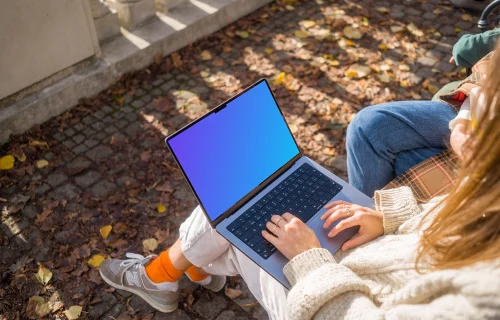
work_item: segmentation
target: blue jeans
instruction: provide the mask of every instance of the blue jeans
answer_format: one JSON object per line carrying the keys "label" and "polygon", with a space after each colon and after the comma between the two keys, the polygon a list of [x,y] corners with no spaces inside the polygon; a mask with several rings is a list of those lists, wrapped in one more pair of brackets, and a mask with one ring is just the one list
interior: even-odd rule
{"label": "blue jeans", "polygon": [[358,112],[348,128],[346,142],[349,183],[369,196],[373,196],[375,191],[382,188],[396,177],[420,162],[443,151],[449,144],[450,131],[447,124],[456,116],[455,109],[441,102],[433,101],[406,101],[404,102],[395,102],[367,107]]}

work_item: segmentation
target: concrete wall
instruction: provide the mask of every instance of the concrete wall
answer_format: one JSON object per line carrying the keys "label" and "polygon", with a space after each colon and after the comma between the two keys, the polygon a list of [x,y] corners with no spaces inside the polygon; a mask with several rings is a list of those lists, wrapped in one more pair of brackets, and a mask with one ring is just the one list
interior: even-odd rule
{"label": "concrete wall", "polygon": [[0,99],[10,95],[81,61],[95,54],[96,50],[96,43],[94,27],[88,4],[83,0],[1,0],[0,5]]}

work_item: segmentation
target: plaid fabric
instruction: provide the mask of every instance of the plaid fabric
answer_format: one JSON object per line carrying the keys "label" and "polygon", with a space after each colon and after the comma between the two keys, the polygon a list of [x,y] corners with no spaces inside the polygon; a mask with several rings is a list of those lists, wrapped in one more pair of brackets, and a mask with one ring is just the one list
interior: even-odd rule
{"label": "plaid fabric", "polygon": [[448,149],[414,166],[401,175],[396,178],[383,188],[383,190],[395,188],[403,186],[407,186],[411,188],[417,201],[424,203],[428,202],[433,197],[449,192],[452,188],[453,182],[457,176],[457,157],[453,150]]}
{"label": "plaid fabric", "polygon": [[476,87],[481,86],[484,76],[488,70],[488,66],[491,60],[494,51],[488,54],[473,66],[471,75],[461,82],[455,90],[451,92],[439,95],[439,100],[451,106],[458,112],[462,104],[469,95],[471,89]]}

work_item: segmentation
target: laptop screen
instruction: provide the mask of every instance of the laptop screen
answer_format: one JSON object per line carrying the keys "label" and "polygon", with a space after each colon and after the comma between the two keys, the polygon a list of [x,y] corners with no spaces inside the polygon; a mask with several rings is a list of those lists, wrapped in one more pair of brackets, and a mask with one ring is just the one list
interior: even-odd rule
{"label": "laptop screen", "polygon": [[266,81],[262,81],[234,99],[228,102],[225,107],[211,113],[168,139],[169,145],[210,219],[215,220],[294,157],[299,154],[299,150],[293,138],[269,88]]}

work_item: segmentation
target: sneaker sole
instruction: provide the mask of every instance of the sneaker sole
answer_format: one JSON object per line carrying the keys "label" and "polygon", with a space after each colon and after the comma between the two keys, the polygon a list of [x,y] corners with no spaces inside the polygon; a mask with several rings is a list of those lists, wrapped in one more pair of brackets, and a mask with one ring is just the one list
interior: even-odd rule
{"label": "sneaker sole", "polygon": [[100,269],[99,271],[100,275],[105,282],[109,285],[117,289],[123,290],[134,294],[138,296],[148,303],[149,305],[157,310],[165,313],[169,313],[175,311],[178,307],[178,301],[174,304],[166,305],[160,305],[158,304],[154,301],[149,299],[143,292],[127,287],[120,285],[114,283],[103,275],[103,274]]}
{"label": "sneaker sole", "polygon": [[224,277],[224,279],[218,287],[212,288],[211,286],[207,285],[203,285],[191,279],[191,278],[186,272],[185,274],[189,280],[196,284],[200,285],[204,288],[205,288],[214,292],[218,292],[222,290],[227,282],[227,277]]}

